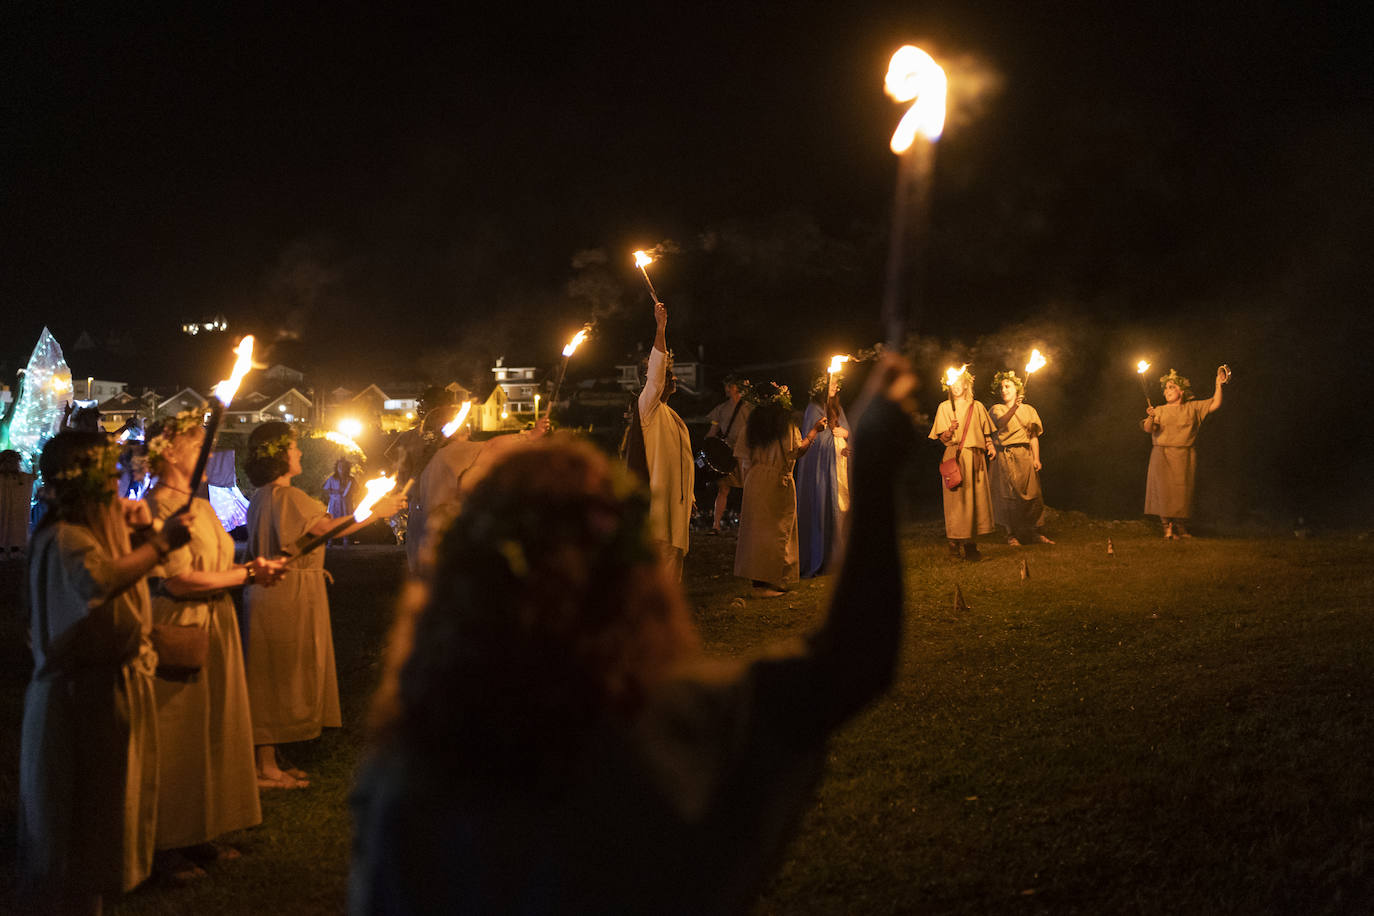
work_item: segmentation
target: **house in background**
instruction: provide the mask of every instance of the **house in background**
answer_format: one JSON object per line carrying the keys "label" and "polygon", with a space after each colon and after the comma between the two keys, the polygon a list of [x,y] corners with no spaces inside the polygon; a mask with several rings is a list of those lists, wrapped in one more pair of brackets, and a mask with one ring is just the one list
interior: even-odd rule
{"label": "house in background", "polygon": [[208,405],[208,400],[193,389],[188,387],[181,390],[156,404],[152,412],[153,419],[159,419],[174,416],[185,411],[203,408]]}
{"label": "house in background", "polygon": [[505,366],[503,357],[497,357],[496,365],[492,370],[496,384],[504,393],[507,412],[511,414],[527,413],[532,414],[534,410],[534,395],[539,394],[543,399],[544,395],[542,383],[536,379],[537,367],[531,366]]}

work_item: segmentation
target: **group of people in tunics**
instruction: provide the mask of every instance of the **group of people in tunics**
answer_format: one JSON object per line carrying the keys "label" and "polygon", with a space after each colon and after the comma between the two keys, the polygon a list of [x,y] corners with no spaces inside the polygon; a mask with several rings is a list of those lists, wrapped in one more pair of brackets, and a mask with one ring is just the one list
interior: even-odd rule
{"label": "group of people in tunics", "polygon": [[[218,838],[261,822],[260,791],[308,787],[309,776],[280,758],[277,745],[311,739],[341,722],[322,551],[291,557],[303,537],[326,533],[339,525],[322,504],[290,484],[301,471],[295,430],[286,423],[269,422],[252,431],[245,470],[257,488],[248,507],[248,561],[235,562],[235,546],[206,499],[192,493],[192,478],[205,434],[201,411],[190,411],[156,423],[147,436],[147,460],[157,482],[142,501],[120,498],[119,443],[102,432],[66,428],[46,443],[39,460],[46,511],[32,536],[29,553],[30,630],[35,666],[25,698],[20,771],[19,856],[23,898],[39,911],[99,913],[105,896],[126,892],[155,872],[176,884],[205,876],[204,866],[241,854]],[[378,514],[395,512],[399,498],[378,502]],[[231,591],[243,591],[243,616],[237,616]]]}

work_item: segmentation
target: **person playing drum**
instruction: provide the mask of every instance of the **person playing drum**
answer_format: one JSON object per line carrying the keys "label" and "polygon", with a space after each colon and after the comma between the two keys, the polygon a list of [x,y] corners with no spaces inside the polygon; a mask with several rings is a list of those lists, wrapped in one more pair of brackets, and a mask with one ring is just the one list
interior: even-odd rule
{"label": "person playing drum", "polygon": [[743,398],[743,393],[750,383],[731,373],[722,381],[727,399],[715,407],[708,415],[710,427],[706,435],[708,442],[703,445],[704,458],[713,458],[711,439],[717,439],[724,443],[726,450],[721,450],[729,469],[727,473],[717,481],[717,491],[710,534],[719,536],[731,488],[742,488],[738,463],[734,457],[735,446],[746,425],[753,405]]}

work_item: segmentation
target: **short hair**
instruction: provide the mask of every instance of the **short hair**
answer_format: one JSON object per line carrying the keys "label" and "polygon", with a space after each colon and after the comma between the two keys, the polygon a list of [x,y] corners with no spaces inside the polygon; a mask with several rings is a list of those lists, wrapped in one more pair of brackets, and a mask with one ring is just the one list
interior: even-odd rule
{"label": "short hair", "polygon": [[244,465],[244,469],[254,487],[264,486],[288,472],[290,466],[285,453],[290,442],[297,437],[293,428],[285,422],[273,420],[263,423],[253,430],[249,438],[249,456]]}

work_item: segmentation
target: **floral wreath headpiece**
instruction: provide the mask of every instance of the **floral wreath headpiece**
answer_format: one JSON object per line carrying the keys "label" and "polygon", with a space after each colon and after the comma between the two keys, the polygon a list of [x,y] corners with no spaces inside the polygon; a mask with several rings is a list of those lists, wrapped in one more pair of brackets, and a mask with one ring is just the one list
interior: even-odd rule
{"label": "floral wreath headpiece", "polygon": [[259,442],[252,450],[253,458],[285,458],[286,453],[295,437],[289,432]]}
{"label": "floral wreath headpiece", "polygon": [[1171,368],[1168,374],[1160,377],[1159,381],[1162,390],[1167,383],[1172,382],[1180,389],[1182,396],[1181,400],[1186,401],[1194,398],[1189,379],[1178,374],[1175,369]]}
{"label": "floral wreath headpiece", "polygon": [[[809,388],[809,394],[813,396],[824,392],[828,392],[828,388],[830,381],[830,373],[823,373],[814,379]],[[837,374],[834,379],[837,393],[843,387],[843,377]]]}
{"label": "floral wreath headpiece", "polygon": [[72,463],[44,481],[50,488],[53,501],[60,507],[64,508],[87,503],[108,504],[115,496],[109,487],[109,481],[119,475],[118,460],[120,446],[112,441],[107,439],[75,453]]}
{"label": "floral wreath headpiece", "polygon": [[747,393],[751,401],[758,406],[778,405],[789,412],[792,408],[790,389],[785,385],[779,385],[775,382],[771,382],[765,387],[759,388],[751,387]]}
{"label": "floral wreath headpiece", "polygon": [[1003,381],[1010,380],[1014,385],[1018,395],[1024,395],[1025,387],[1025,381],[1017,376],[1014,370],[1006,370],[995,374],[991,387],[991,392],[994,397],[1000,400],[1002,396],[1001,388]]}
{"label": "floral wreath headpiece", "polygon": [[202,427],[204,423],[204,410],[200,408],[191,408],[159,421],[154,432],[149,436],[146,443],[147,457],[150,462],[156,462],[167,448],[174,440],[196,428]]}

